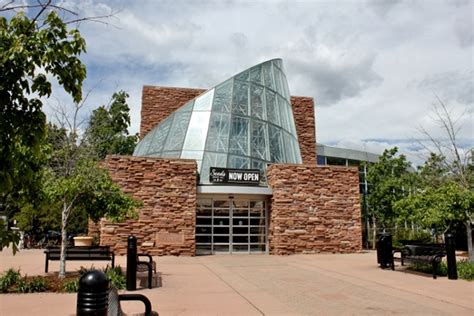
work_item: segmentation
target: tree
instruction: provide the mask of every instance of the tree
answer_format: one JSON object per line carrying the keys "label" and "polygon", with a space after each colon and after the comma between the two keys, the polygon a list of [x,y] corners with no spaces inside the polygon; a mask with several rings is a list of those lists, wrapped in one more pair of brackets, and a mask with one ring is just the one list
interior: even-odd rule
{"label": "tree", "polygon": [[474,263],[474,256],[472,234],[472,224],[474,220],[474,192],[474,181],[473,148],[462,148],[458,141],[458,134],[461,127],[457,125],[458,120],[453,118],[449,110],[442,100],[436,96],[438,104],[434,109],[435,119],[446,136],[442,139],[437,139],[424,129],[420,128],[422,133],[428,141],[420,143],[431,153],[425,164],[419,171],[420,183],[418,188],[413,195],[399,202],[396,207],[403,218],[409,218],[425,228],[436,228],[443,232],[449,231],[455,221],[462,221],[466,228],[467,242],[470,261]]}
{"label": "tree", "polygon": [[86,131],[86,141],[100,160],[104,159],[107,154],[131,155],[138,140],[138,135],[129,135],[127,130],[130,124],[129,107],[125,100],[130,96],[122,90],[113,94],[111,102],[108,107],[102,106],[94,110],[91,116],[88,127]]}
{"label": "tree", "polygon": [[371,165],[368,170],[367,179],[371,186],[367,197],[367,201],[369,205],[369,215],[374,226],[374,242],[377,227],[383,228],[392,227],[396,215],[393,208],[394,203],[407,195],[411,189],[410,184],[412,181],[411,176],[408,170],[410,164],[404,155],[397,156],[398,148],[395,147],[384,151],[380,157],[378,162]]}
{"label": "tree", "polygon": [[[50,96],[52,91],[50,79],[54,77],[62,88],[77,102],[82,98],[82,83],[86,75],[85,67],[78,57],[85,49],[85,42],[77,29],[68,30],[65,24],[54,11],[49,12],[46,17],[42,16],[51,1],[41,6],[34,18],[28,18],[22,11],[8,20],[4,17],[0,17],[0,176],[0,199],[2,208],[15,207],[14,202],[21,196],[27,195],[36,188],[37,175],[44,161],[41,147],[46,135],[46,117],[42,110],[42,98]],[[13,240],[9,235],[8,231],[4,237]],[[2,11],[10,8],[1,7]]]}

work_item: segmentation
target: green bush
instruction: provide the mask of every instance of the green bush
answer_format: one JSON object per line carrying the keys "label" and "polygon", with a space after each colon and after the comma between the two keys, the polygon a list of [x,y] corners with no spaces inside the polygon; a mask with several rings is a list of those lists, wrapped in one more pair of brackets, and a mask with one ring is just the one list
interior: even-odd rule
{"label": "green bush", "polygon": [[34,277],[29,281],[28,282],[27,277],[25,274],[25,277],[17,281],[18,292],[23,293],[45,292],[47,288],[47,284],[46,280],[42,277],[38,276],[39,277]]}
{"label": "green bush", "polygon": [[469,262],[468,259],[464,259],[457,262],[457,267],[458,277],[465,280],[472,281],[474,280],[474,263]]}
{"label": "green bush", "polygon": [[[420,272],[431,274],[433,273],[432,265],[430,264],[414,263],[409,265],[407,269]],[[447,276],[447,266],[445,262],[441,262],[438,266],[438,268],[436,274],[440,276]]]}
{"label": "green bush", "polygon": [[11,268],[10,269],[3,273],[0,277],[0,292],[5,293],[6,293],[11,286],[15,284],[19,281],[21,276],[19,270],[15,270]]}
{"label": "green bush", "polygon": [[63,285],[63,290],[68,293],[74,293],[78,291],[79,285],[79,281],[77,280],[69,280],[71,281],[66,281]]}
{"label": "green bush", "polygon": [[119,265],[113,268],[111,268],[107,267],[104,271],[106,275],[108,280],[110,281],[110,285],[116,288],[117,289],[124,289],[126,285],[126,278],[122,271],[121,267]]}

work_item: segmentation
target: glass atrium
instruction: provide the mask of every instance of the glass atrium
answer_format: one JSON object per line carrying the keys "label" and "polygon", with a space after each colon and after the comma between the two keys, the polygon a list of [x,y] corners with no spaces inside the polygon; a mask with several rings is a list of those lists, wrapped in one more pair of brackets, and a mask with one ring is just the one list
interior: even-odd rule
{"label": "glass atrium", "polygon": [[281,59],[274,59],[255,66],[242,72],[191,100],[153,128],[138,144],[134,152],[134,156],[193,159],[197,161],[201,184],[209,184],[209,168],[214,167],[241,169],[260,169],[262,183],[266,182],[266,163],[302,163],[299,145],[291,106],[288,86]]}

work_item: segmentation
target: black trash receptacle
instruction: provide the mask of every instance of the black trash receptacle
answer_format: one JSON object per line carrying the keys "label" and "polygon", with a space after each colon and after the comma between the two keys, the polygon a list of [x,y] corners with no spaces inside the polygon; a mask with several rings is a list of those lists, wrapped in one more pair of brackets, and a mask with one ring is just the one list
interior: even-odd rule
{"label": "black trash receptacle", "polygon": [[377,262],[381,268],[385,268],[390,267],[394,270],[394,265],[392,249],[392,237],[390,233],[381,233],[377,235],[376,247],[377,245]]}

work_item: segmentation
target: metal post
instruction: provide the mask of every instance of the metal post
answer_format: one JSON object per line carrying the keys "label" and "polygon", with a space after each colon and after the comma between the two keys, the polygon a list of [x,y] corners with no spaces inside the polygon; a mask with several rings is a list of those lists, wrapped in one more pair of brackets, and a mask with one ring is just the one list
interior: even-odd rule
{"label": "metal post", "polygon": [[77,316],[106,316],[108,309],[109,283],[106,276],[102,271],[93,270],[84,274],[79,281],[79,287],[77,297],[77,303],[76,312]]}
{"label": "metal post", "polygon": [[136,238],[132,235],[128,237],[127,250],[127,265],[126,272],[127,270],[126,281],[126,288],[128,291],[132,291],[136,290],[136,283],[137,261],[137,242]]}
{"label": "metal post", "polygon": [[448,277],[448,279],[454,280],[458,279],[457,272],[456,260],[455,251],[455,243],[453,234],[449,233],[445,234],[445,243],[447,259]]}

